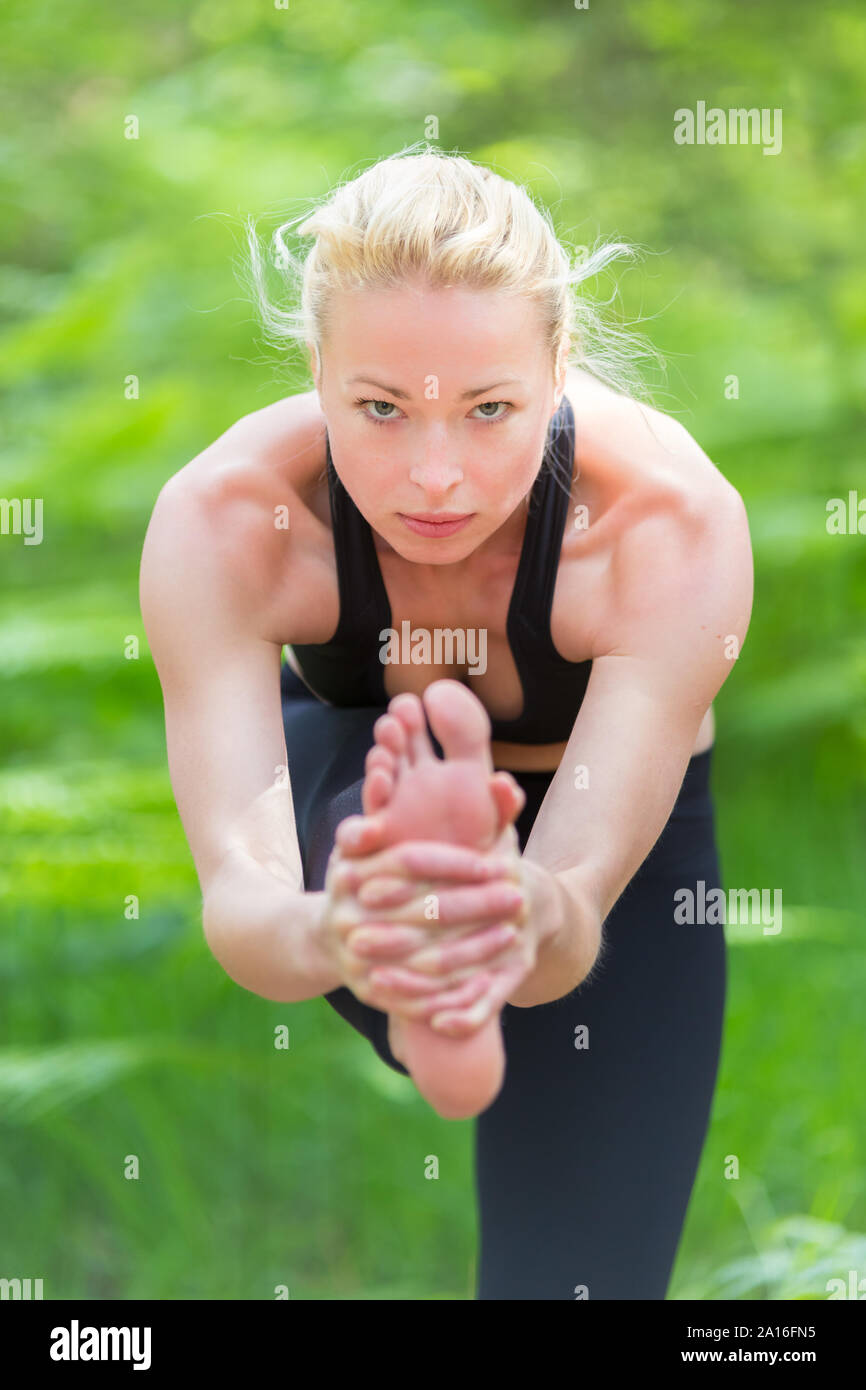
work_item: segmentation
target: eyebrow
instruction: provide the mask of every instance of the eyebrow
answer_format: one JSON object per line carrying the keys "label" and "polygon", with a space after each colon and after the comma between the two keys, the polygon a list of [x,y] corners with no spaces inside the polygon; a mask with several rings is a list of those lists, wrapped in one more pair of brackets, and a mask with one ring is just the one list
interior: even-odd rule
{"label": "eyebrow", "polygon": [[[347,385],[363,383],[373,386],[399,399],[411,400],[409,393],[401,389],[386,385],[361,375],[348,380]],[[482,388],[473,389],[463,392],[460,397],[461,400],[469,400],[502,386],[513,384],[523,384],[519,378],[509,377]]]}

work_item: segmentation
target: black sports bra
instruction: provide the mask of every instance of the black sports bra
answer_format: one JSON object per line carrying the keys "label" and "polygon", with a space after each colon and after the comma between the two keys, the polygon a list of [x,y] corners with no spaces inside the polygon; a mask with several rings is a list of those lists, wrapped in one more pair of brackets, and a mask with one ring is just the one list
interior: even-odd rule
{"label": "black sports bra", "polygon": [[[590,677],[592,660],[569,662],[555,649],[550,632],[550,617],[567,514],[575,448],[575,426],[572,405],[565,395],[551,422],[542,464],[532,488],[522,549],[508,611],[506,631],[524,695],[523,711],[513,720],[491,719],[492,739],[534,745],[568,740]],[[326,441],[327,470],[340,603],[339,623],[330,641],[320,644],[292,644],[292,651],[305,682],[316,696],[335,706],[387,705],[389,697],[384,685],[385,665],[381,655],[392,624],[391,610],[370,528],[339,479]],[[472,676],[463,682],[472,690]]]}

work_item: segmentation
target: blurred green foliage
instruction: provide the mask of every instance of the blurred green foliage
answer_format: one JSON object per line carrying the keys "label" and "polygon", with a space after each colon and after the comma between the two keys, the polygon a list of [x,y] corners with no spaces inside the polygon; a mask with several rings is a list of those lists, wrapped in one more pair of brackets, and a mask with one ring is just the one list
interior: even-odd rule
{"label": "blurred green foliage", "polygon": [[[137,575],[143,532],[161,483],[240,416],[307,384],[298,366],[264,350],[236,277],[243,215],[263,216],[266,230],[375,159],[424,137],[429,115],[439,118],[438,142],[526,182],[574,244],[621,235],[653,253],[622,273],[613,312],[643,327],[669,364],[655,400],[686,425],[747,501],[756,560],[755,608],[748,642],[718,700],[714,783],[723,871],[728,884],[782,886],[789,929],[761,941],[731,930],[728,1021],[713,1119],[669,1296],[818,1297],[863,1254],[866,1203],[862,1044],[866,704],[866,537],[827,535],[826,501],[863,485],[866,277],[862,253],[866,131],[861,99],[866,27],[862,5],[633,0],[578,11],[565,3],[301,3],[280,9],[252,0],[43,7],[7,0],[1,25],[7,72],[1,147],[5,254],[0,276],[0,372],[5,388],[0,495],[44,498],[44,543],[1,536],[3,929],[0,939],[0,1274],[44,1277],[46,1298],[271,1298],[278,1283],[304,1299],[472,1297],[475,1257],[471,1123],[444,1123],[321,1001],[279,1006],[242,991],[225,976],[202,942],[198,885],[168,782],[160,692],[138,614]],[[674,145],[673,111],[697,104],[784,110],[784,150]],[[727,1155],[740,1156],[740,1182],[722,1178]],[[123,1179],[127,1154],[141,1158],[140,1181]],[[439,1181],[423,1179],[428,1153],[440,1158]],[[273,1048],[277,1025],[290,1026],[290,1049]],[[125,399],[127,375],[140,377],[140,399]],[[139,118],[139,139],[123,138],[128,116]],[[142,643],[138,659],[123,656],[130,635]]]}

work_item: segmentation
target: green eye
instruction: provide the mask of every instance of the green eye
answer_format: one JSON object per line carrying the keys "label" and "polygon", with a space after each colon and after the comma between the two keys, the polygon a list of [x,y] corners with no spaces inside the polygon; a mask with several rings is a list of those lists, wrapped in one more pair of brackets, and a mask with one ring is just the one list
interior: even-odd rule
{"label": "green eye", "polygon": [[[383,406],[395,412],[399,410],[393,403],[383,399],[367,398],[357,398],[354,403],[356,408],[368,419],[374,423],[383,423],[396,418],[395,414],[380,414],[378,410],[371,412],[367,410],[368,406],[378,407]],[[503,401],[482,402],[474,408],[483,411],[496,410],[500,407],[506,407],[505,411],[499,414],[487,413],[482,418],[495,422],[505,418],[507,413],[513,408],[512,403]]]}
{"label": "green eye", "polygon": [[398,409],[390,402],[383,400],[359,398],[355,401],[355,405],[360,408],[362,413],[375,422],[387,420],[394,417],[387,415],[383,416],[376,413],[372,414],[365,409],[367,405],[379,406],[383,405],[394,409]]}

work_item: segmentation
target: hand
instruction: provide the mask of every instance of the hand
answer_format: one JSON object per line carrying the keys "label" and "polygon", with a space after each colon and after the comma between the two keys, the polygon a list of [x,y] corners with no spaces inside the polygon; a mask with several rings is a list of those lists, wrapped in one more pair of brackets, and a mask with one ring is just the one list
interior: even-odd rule
{"label": "hand", "polygon": [[[371,983],[385,991],[385,1007],[389,1013],[405,1014],[407,1001],[412,1001],[414,1011],[406,1016],[426,1019],[437,1029],[457,1038],[470,1035],[494,1017],[536,967],[539,949],[561,926],[561,890],[550,871],[516,853],[505,876],[521,886],[525,902],[511,914],[516,930],[510,938],[491,939],[492,933],[472,929],[431,942],[393,964],[387,961],[370,975]],[[378,958],[384,956],[389,927],[363,928],[363,936],[380,942]],[[358,928],[348,935],[353,949],[357,949]],[[463,994],[472,987],[472,997]]]}
{"label": "hand", "polygon": [[[509,772],[501,771],[491,775],[490,787],[498,808],[501,831],[492,851],[485,852],[490,874],[505,876],[532,895],[531,910],[518,900],[509,913],[516,921],[477,927],[477,918],[486,916],[491,904],[482,897],[475,910],[463,890],[462,907],[467,916],[455,927],[448,926],[461,905],[460,893],[441,893],[443,883],[433,877],[444,870],[444,861],[416,861],[413,882],[408,882],[403,868],[372,852],[382,845],[374,820],[363,816],[348,817],[337,829],[336,842],[359,872],[342,869],[341,887],[355,891],[355,914],[344,923],[342,967],[378,1007],[413,1018],[434,1018],[446,1030],[458,1035],[482,1026],[535,967],[539,945],[551,931],[553,897],[552,876],[530,861],[523,862],[513,821],[526,802],[522,789]],[[438,890],[440,912],[438,929],[428,927],[425,941],[419,913],[425,894]],[[356,911],[363,903],[379,921],[360,923]],[[372,961],[361,983],[357,958]],[[449,847],[433,844],[434,855]],[[453,1009],[457,1017],[445,1016]]]}
{"label": "hand", "polygon": [[[438,902],[438,916],[431,920],[425,909],[425,899],[437,888],[441,890],[446,873],[450,890],[476,876],[480,861],[470,858],[476,851],[460,848],[458,855],[443,853],[460,847],[434,842],[426,859],[412,851],[413,874],[407,873],[408,860],[402,861],[392,853],[383,858],[382,823],[372,815],[348,816],[337,828],[333,858],[325,884],[334,890],[326,916],[331,959],[349,986],[369,1003],[418,1018],[427,1012],[422,993],[435,1003],[450,1005],[477,999],[485,982],[474,970],[468,977],[465,967],[483,962],[514,939],[505,922],[490,921],[490,914],[503,905],[500,897],[455,890]],[[408,992],[383,994],[372,975],[378,966],[406,959],[426,945],[458,940],[462,943],[450,962],[451,975],[459,988],[444,995],[423,959],[418,960],[419,970],[430,972]],[[525,804],[525,793],[511,773],[503,770],[490,774],[489,787],[497,812],[497,837],[487,851],[504,850],[509,857],[519,846],[514,821]],[[479,878],[486,882],[506,868],[504,863],[497,869],[494,856]],[[400,913],[386,910],[402,905]],[[346,860],[358,871],[352,874]],[[462,977],[454,974],[462,966]]]}
{"label": "hand", "polygon": [[[523,908],[523,894],[511,858],[445,843],[416,841],[392,846],[375,854],[346,860],[337,845],[331,853],[325,880],[326,902],[320,925],[322,947],[345,985],[369,1005],[414,1019],[429,1017],[430,1007],[457,1007],[478,1000],[486,983],[471,966],[485,962],[513,940],[514,929],[502,923]],[[397,994],[377,976],[382,965],[409,958],[418,970]],[[445,971],[423,950],[449,948]],[[439,917],[430,920],[425,912],[429,896],[435,889]]]}
{"label": "hand", "polygon": [[[441,852],[457,848],[435,843],[413,845],[403,867],[407,873],[414,868],[414,875],[401,882],[392,851],[343,863],[341,874],[348,889],[351,884],[358,910],[366,899],[374,902],[377,921],[360,926],[356,914],[344,937],[348,951],[374,958],[366,980],[376,993],[376,1006],[390,1013],[426,1020],[453,1036],[465,1036],[481,1027],[507,1002],[535,969],[540,946],[561,927],[562,891],[552,874],[534,861],[522,858],[516,847],[512,856],[475,852],[493,876],[488,882],[509,881],[524,891],[524,901],[509,912],[517,935],[465,923],[451,926],[455,912],[470,910],[466,891],[431,876],[447,867]],[[425,894],[435,890],[439,900],[441,928],[424,943],[413,946],[411,935],[397,934],[409,914],[417,925]],[[484,895],[476,893],[480,910],[474,915],[484,917]]]}

